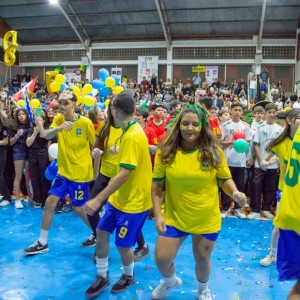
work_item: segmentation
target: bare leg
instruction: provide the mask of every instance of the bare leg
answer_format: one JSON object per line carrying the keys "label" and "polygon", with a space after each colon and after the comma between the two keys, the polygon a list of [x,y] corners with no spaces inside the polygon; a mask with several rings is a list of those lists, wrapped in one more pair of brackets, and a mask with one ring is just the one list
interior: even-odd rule
{"label": "bare leg", "polygon": [[15,199],[17,200],[21,199],[19,198],[20,190],[20,185],[24,168],[25,164],[25,160],[15,160],[14,162],[15,174],[14,183],[13,183],[15,195]]}
{"label": "bare leg", "polygon": [[300,279],[298,279],[296,283],[290,293],[288,297],[288,300],[300,300]]}
{"label": "bare leg", "polygon": [[133,250],[132,252],[131,248],[125,248],[117,247],[117,248],[119,252],[121,257],[122,263],[124,266],[128,266],[132,264],[134,260]]}
{"label": "bare leg", "polygon": [[74,210],[78,216],[79,217],[81,218],[86,225],[90,228],[91,228],[90,223],[88,221],[86,213],[84,209],[83,210],[83,206],[74,206]]}
{"label": "bare leg", "polygon": [[279,229],[276,227],[274,227],[272,232],[271,241],[271,246],[273,249],[277,249],[278,245],[279,235]]}
{"label": "bare leg", "polygon": [[106,231],[103,231],[97,228],[97,242],[96,246],[97,258],[106,258],[108,257],[109,249],[109,239],[110,233]]}
{"label": "bare leg", "polygon": [[42,220],[42,229],[45,230],[49,230],[54,216],[55,209],[59,200],[59,197],[53,195],[49,195],[47,199],[46,200],[43,217]]}

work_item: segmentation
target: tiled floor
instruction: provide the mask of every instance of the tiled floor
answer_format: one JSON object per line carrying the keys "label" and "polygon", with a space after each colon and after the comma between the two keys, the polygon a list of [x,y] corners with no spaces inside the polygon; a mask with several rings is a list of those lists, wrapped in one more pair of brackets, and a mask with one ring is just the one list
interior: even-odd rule
{"label": "tiled floor", "polygon": [[[96,268],[92,261],[94,248],[81,248],[79,244],[90,235],[90,231],[76,216],[73,212],[56,215],[49,236],[49,242],[50,252],[26,258],[21,251],[37,239],[43,210],[35,209],[29,204],[25,204],[26,208],[22,210],[17,210],[12,206],[0,208],[0,247],[1,251],[0,264],[0,299],[18,300],[83,299],[85,291],[93,280],[96,273]],[[212,270],[210,283],[213,299],[228,300],[265,300],[269,299],[278,300],[286,299],[288,293],[294,282],[278,282],[276,266],[266,268],[259,266],[259,260],[267,254],[270,243],[270,236],[272,228],[272,222],[267,220],[241,220],[232,217],[225,220],[212,257]],[[154,225],[155,221],[147,220],[143,232],[151,251],[151,256],[135,264],[136,283],[126,292],[116,296],[110,293],[109,289],[99,296],[98,299],[151,299],[151,291],[159,282],[160,277],[154,262],[153,252],[157,234]],[[169,299],[196,299],[196,287],[190,237],[182,246],[176,259],[177,273],[182,279],[184,283],[181,287],[170,293]],[[115,282],[121,274],[121,263],[116,249],[111,238],[110,259],[109,269],[111,282]]]}

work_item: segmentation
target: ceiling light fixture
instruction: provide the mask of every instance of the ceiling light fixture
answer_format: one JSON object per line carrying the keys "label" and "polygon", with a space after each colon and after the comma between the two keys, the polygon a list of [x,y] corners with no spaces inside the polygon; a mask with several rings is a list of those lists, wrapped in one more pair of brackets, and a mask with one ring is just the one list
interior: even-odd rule
{"label": "ceiling light fixture", "polygon": [[58,0],[49,0],[50,4],[58,4]]}

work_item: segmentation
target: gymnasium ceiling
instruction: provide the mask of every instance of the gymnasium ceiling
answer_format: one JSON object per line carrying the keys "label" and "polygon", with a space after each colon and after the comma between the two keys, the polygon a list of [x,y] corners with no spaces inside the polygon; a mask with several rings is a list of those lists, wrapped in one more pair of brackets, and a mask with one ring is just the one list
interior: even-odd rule
{"label": "gymnasium ceiling", "polygon": [[81,41],[88,45],[95,42],[140,41],[165,41],[170,45],[175,41],[181,40],[222,39],[248,39],[261,34],[261,38],[295,38],[297,26],[300,19],[300,0],[80,0],[59,0],[59,5],[50,4],[48,0],[0,0],[0,35],[2,38],[7,30],[16,30],[18,34],[18,43],[22,45],[77,43]]}

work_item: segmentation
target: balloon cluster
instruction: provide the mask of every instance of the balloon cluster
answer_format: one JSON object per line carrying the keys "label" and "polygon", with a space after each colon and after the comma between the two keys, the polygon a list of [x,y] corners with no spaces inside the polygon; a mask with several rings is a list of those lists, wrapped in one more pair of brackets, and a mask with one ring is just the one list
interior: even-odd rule
{"label": "balloon cluster", "polygon": [[[33,99],[31,100],[30,101],[30,105],[33,109],[37,109],[35,108],[40,107],[41,103],[39,99]],[[16,103],[21,107],[27,108],[25,107],[26,105],[26,101],[24,100],[18,100]]]}
{"label": "balloon cluster", "polygon": [[57,175],[58,169],[57,161],[56,159],[52,161],[45,170],[45,173],[44,174],[46,179],[50,181],[53,181],[56,175]]}
{"label": "balloon cluster", "polygon": [[81,90],[78,86],[72,86],[71,88],[76,96],[77,98],[77,104],[83,104],[87,106],[92,106],[95,104],[96,100],[92,95],[93,88],[91,84],[85,84]]}
{"label": "balloon cluster", "polygon": [[238,130],[233,133],[233,141],[234,139],[233,147],[236,152],[240,153],[244,153],[248,151],[249,147],[248,142],[245,140],[246,136],[245,132],[241,130]]}
{"label": "balloon cluster", "polygon": [[118,94],[124,90],[123,87],[119,86],[118,84],[120,80],[120,78],[115,74],[114,73],[111,77],[107,69],[103,68],[99,69],[98,74],[99,79],[93,79],[92,84],[93,88],[98,90],[99,92],[99,96],[102,97],[107,97],[111,92],[111,88],[113,93],[114,94]]}
{"label": "balloon cluster", "polygon": [[[17,41],[17,32],[15,31],[7,31],[3,38],[4,62],[4,64],[9,67],[13,65],[15,65],[14,64],[16,60],[16,50],[18,46]],[[10,40],[11,44],[9,47],[8,43]]]}

